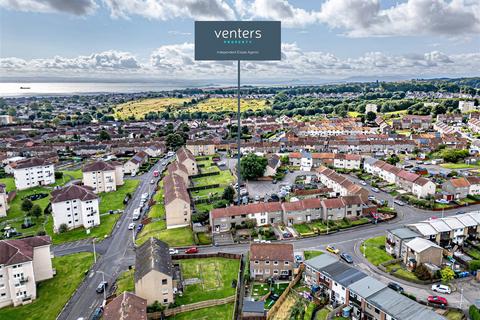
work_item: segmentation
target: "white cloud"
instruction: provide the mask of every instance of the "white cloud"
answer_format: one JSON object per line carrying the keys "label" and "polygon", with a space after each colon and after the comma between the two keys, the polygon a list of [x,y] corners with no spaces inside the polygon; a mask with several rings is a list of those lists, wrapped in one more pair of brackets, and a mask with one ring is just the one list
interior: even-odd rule
{"label": "white cloud", "polygon": [[[282,61],[258,62],[242,61],[242,78],[258,80],[285,81],[292,78],[305,79],[337,79],[358,76],[403,76],[424,77],[447,76],[470,76],[480,69],[480,52],[448,55],[439,51],[401,55],[391,55],[381,52],[368,52],[360,56],[351,58],[341,58],[331,53],[318,51],[304,51],[294,43],[283,43],[282,48]],[[26,60],[15,58],[0,58],[0,72],[9,75],[34,75],[93,76],[97,75],[124,76],[136,76],[163,79],[171,78],[188,80],[195,79],[236,79],[236,63],[228,61],[194,61],[194,47],[192,43],[184,43],[161,46],[152,52],[148,61],[141,63],[130,53],[114,51],[110,51],[72,58],[56,57],[49,59],[38,59]]]}
{"label": "white cloud", "polygon": [[93,13],[97,8],[98,6],[95,0],[0,0],[0,7],[4,7],[9,9],[21,11],[39,12],[48,13],[54,12],[61,13],[66,13],[76,15],[84,15]]}
{"label": "white cloud", "polygon": [[127,18],[133,15],[139,15],[150,19],[169,20],[177,18],[193,18],[199,20],[222,20],[235,19],[235,14],[233,9],[223,0],[103,0],[106,5],[110,10],[113,17],[120,17]]}

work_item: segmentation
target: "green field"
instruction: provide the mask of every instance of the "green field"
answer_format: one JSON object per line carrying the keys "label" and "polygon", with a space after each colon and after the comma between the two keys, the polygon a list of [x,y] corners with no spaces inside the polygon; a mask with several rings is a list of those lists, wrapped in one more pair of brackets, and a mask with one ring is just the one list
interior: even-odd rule
{"label": "green field", "polygon": [[205,308],[200,309],[188,312],[181,313],[174,316],[169,317],[166,319],[179,320],[189,320],[193,319],[198,320],[230,320],[233,316],[234,306],[233,302],[228,304],[225,304],[217,306]]}
{"label": "green field", "polygon": [[394,258],[385,251],[385,236],[380,236],[373,238],[368,239],[363,243],[361,244],[360,249],[361,252],[364,253],[364,243],[365,245],[366,257],[369,262],[376,266],[382,263],[389,261]]}
{"label": "green field", "polygon": [[178,260],[181,270],[183,279],[198,279],[198,283],[187,285],[184,290],[183,296],[176,298],[176,303],[182,305],[207,300],[225,298],[235,294],[235,288],[231,288],[232,280],[236,281],[240,265],[240,261],[235,259],[219,258],[203,258]]}
{"label": "green field", "polygon": [[39,320],[56,319],[62,309],[84,277],[84,272],[89,269],[93,262],[93,253],[79,253],[70,255],[59,257],[53,259],[53,266],[56,270],[57,274],[51,279],[41,282],[37,286],[37,299],[30,304],[18,307],[8,307],[0,309],[0,319],[11,320]]}
{"label": "green field", "polygon": [[130,270],[128,270],[122,273],[118,278],[116,282],[117,286],[115,293],[118,295],[124,292],[124,291],[133,292],[135,291],[134,276],[134,270],[133,268]]}
{"label": "green field", "polygon": [[6,185],[6,190],[7,192],[15,190],[15,185],[14,178],[12,177],[7,177],[5,178],[1,178],[0,180],[0,184],[2,184]]}
{"label": "green field", "polygon": [[440,166],[447,169],[454,169],[452,170],[461,169],[480,169],[480,165],[467,164],[463,163],[441,163]]}
{"label": "green field", "polygon": [[150,98],[152,99],[147,99],[132,101],[117,105],[115,108],[115,117],[118,119],[126,119],[132,116],[136,119],[144,119],[144,116],[150,112],[160,112],[167,111],[168,108],[175,110],[183,106],[184,102],[190,102],[192,99],[182,98]]}
{"label": "green field", "polygon": [[308,260],[320,255],[321,255],[325,252],[322,251],[316,250],[308,250],[304,251],[304,256],[305,260]]}
{"label": "green field", "polygon": [[111,210],[123,209],[125,206],[123,202],[128,192],[133,195],[138,186],[140,182],[139,180],[125,180],[123,185],[118,187],[115,192],[101,193],[99,194],[100,198],[100,202],[99,206],[100,214],[105,213]]}
{"label": "green field", "polygon": [[[191,106],[188,110],[190,112],[205,112],[209,113],[216,112],[237,112],[237,98],[211,98],[209,99],[203,100],[195,105]],[[261,99],[241,99],[240,104],[241,112],[249,110],[255,111],[259,110],[263,110],[269,107],[267,100]]]}
{"label": "green field", "polygon": [[234,177],[231,173],[230,170],[223,170],[217,175],[203,177],[197,178],[192,179],[194,186],[202,186],[214,184],[219,184],[224,185],[229,184],[233,182],[235,178]]}

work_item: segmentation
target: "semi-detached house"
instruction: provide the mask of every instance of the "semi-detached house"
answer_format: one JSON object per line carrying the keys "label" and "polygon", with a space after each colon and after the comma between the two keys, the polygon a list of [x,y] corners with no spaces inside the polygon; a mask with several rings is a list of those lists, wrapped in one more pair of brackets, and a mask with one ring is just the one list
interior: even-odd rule
{"label": "semi-detached house", "polygon": [[454,178],[447,181],[442,184],[442,190],[448,194],[453,195],[455,199],[461,199],[465,198],[469,195],[480,195],[480,177],[475,177],[471,176],[473,177],[468,177]]}

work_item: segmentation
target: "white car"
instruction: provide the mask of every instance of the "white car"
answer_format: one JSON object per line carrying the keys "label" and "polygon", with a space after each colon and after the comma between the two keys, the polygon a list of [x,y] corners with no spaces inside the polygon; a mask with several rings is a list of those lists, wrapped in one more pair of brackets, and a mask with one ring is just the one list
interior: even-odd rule
{"label": "white car", "polygon": [[128,229],[130,230],[133,230],[135,227],[135,223],[131,223],[128,225]]}
{"label": "white car", "polygon": [[170,248],[169,251],[170,255],[174,255],[179,253],[180,252],[176,249]]}
{"label": "white car", "polygon": [[375,187],[373,187],[370,189],[374,192],[378,193],[379,191],[379,189]]}
{"label": "white car", "polygon": [[433,291],[445,294],[450,294],[451,292],[451,288],[449,286],[440,284],[435,284],[431,286],[432,291]]}
{"label": "white car", "polygon": [[153,178],[150,182],[150,184],[154,184],[155,182],[155,180]]}
{"label": "white car", "polygon": [[361,182],[360,180],[360,184],[364,186],[368,185],[367,184],[366,182],[362,180]]}

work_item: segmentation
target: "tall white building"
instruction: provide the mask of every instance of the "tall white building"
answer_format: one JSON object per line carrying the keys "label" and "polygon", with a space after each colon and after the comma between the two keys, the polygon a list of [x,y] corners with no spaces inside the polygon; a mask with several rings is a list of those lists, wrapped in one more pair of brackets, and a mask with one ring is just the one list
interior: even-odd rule
{"label": "tall white building", "polygon": [[476,110],[475,103],[474,101],[459,101],[459,109],[461,113],[465,113],[469,112],[474,111]]}
{"label": "tall white building", "polygon": [[83,183],[84,185],[92,188],[95,193],[116,191],[118,185],[123,185],[123,167],[122,163],[112,162],[97,161],[92,163],[85,165],[82,170],[83,174]]}
{"label": "tall white building", "polygon": [[68,229],[74,229],[79,227],[90,228],[100,224],[99,205],[99,199],[92,189],[88,187],[74,184],[52,192],[52,197],[51,201],[52,205],[52,213],[54,225],[54,231],[57,232],[62,224],[67,225]]}
{"label": "tall white building", "polygon": [[9,209],[8,204],[7,198],[8,198],[6,190],[6,186],[4,184],[0,184],[0,217],[5,217],[7,214],[7,210]]}
{"label": "tall white building", "polygon": [[17,306],[32,302],[37,296],[36,287],[36,283],[53,277],[53,272],[50,249],[51,239],[47,236],[37,236],[15,240],[4,240],[0,241],[0,309],[10,305]]}
{"label": "tall white building", "polygon": [[55,183],[54,164],[50,161],[45,159],[35,158],[31,158],[19,161],[18,161],[10,165],[12,169],[15,181],[15,185],[17,190],[22,190],[38,186],[42,186],[51,184]]}

